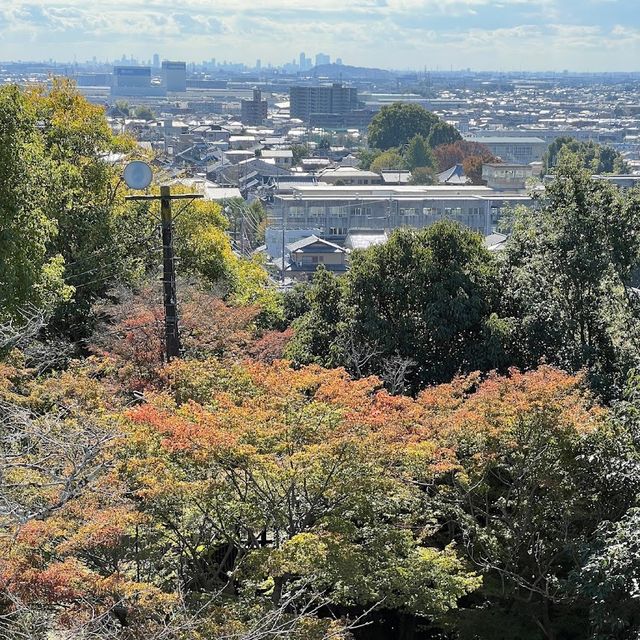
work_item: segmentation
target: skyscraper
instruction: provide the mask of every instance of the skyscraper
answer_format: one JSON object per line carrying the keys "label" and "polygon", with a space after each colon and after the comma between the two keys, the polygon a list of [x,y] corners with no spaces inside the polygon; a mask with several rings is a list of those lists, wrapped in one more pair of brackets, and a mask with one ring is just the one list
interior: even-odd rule
{"label": "skyscraper", "polygon": [[153,67],[157,69],[158,68],[160,67],[160,57],[158,53],[154,53],[153,56]]}

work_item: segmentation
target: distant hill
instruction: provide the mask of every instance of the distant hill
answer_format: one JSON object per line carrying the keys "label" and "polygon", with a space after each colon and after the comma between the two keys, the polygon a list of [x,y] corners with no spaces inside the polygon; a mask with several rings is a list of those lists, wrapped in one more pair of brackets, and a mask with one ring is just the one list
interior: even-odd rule
{"label": "distant hill", "polygon": [[381,69],[332,64],[320,65],[315,67],[310,70],[310,74],[314,77],[324,77],[336,80],[346,80],[364,79],[368,80],[383,79],[391,79],[395,77],[393,73],[389,71]]}

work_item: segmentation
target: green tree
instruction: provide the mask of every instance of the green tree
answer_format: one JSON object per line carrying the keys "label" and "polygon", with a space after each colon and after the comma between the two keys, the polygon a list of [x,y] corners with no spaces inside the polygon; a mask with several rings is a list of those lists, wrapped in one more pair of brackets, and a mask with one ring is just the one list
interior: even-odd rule
{"label": "green tree", "polygon": [[406,161],[398,149],[388,149],[388,150],[381,152],[371,163],[369,170],[378,173],[385,169],[407,169]]}
{"label": "green tree", "polygon": [[14,316],[18,309],[26,303],[51,306],[70,295],[71,289],[63,287],[62,278],[65,263],[59,254],[52,255],[46,250],[57,234],[58,229],[55,221],[48,217],[45,205],[47,190],[50,184],[51,169],[46,157],[41,137],[37,134],[37,115],[33,105],[16,85],[10,85],[0,89],[0,256],[0,320],[6,320]]}
{"label": "green tree", "polygon": [[364,170],[369,170],[372,163],[383,151],[379,149],[369,148],[363,148],[358,151],[358,167]]}
{"label": "green tree", "polygon": [[291,324],[293,321],[302,316],[310,310],[310,303],[308,293],[310,283],[306,282],[297,283],[284,293],[282,301],[284,318],[287,323]]}
{"label": "green tree", "polygon": [[580,572],[578,580],[580,593],[588,598],[591,604],[589,611],[594,640],[623,640],[636,637],[640,634],[640,617],[637,604],[640,580],[640,556],[638,552],[640,544],[640,509],[634,507],[619,522],[603,522],[598,532],[590,554]]}
{"label": "green tree", "polygon": [[401,103],[395,103],[384,107],[373,117],[368,130],[368,140],[370,147],[377,148],[384,150],[405,145],[416,135],[422,135],[433,146],[444,141],[448,142],[461,139],[460,134],[451,126],[441,120],[437,116],[418,105]]}
{"label": "green tree", "polygon": [[48,164],[47,190],[41,204],[47,216],[56,225],[58,232],[47,245],[49,256],[62,255],[65,265],[65,282],[75,288],[73,301],[63,305],[57,311],[54,326],[75,338],[86,337],[90,330],[91,305],[114,285],[135,277],[148,259],[149,235],[153,228],[152,220],[139,215],[143,209],[125,205],[123,189],[118,189],[121,168],[105,161],[105,157],[115,152],[130,151],[134,146],[131,140],[113,135],[101,107],[89,103],[68,80],[55,79],[49,91],[41,87],[26,92],[25,97],[36,115],[38,125],[35,129],[40,139]]}
{"label": "green tree", "polygon": [[216,203],[200,200],[192,203],[184,209],[176,219],[175,244],[180,261],[180,271],[200,276],[211,285],[216,284],[225,288],[230,287],[230,265],[234,258],[226,232],[228,224],[220,206]]}
{"label": "green tree", "polygon": [[[456,629],[463,640],[514,640],[589,639],[588,601],[578,585],[586,547],[595,543],[594,534],[602,521],[617,521],[634,502],[638,488],[638,454],[623,426],[600,408],[593,408],[593,399],[581,389],[582,379],[545,366],[526,375],[512,370],[507,379],[492,377],[481,383],[474,377],[451,386],[452,406],[457,405],[456,397],[469,397],[457,418],[455,408],[450,415],[450,427],[438,425],[439,436],[458,452],[461,471],[439,491],[445,510],[442,519],[455,524],[454,539],[460,542],[472,562],[483,569],[483,586],[473,606],[456,617]],[[595,604],[607,589],[592,594]],[[621,597],[625,582],[618,583]],[[594,586],[584,584],[585,594]],[[604,612],[608,604],[606,599],[600,608]],[[633,635],[605,636],[627,638]],[[616,576],[609,586],[615,588]]]}
{"label": "green tree", "polygon": [[475,369],[488,369],[504,365],[502,343],[504,327],[492,314],[495,303],[496,266],[493,257],[483,246],[481,237],[452,222],[442,222],[420,231],[400,230],[394,232],[387,243],[352,253],[350,271],[342,280],[323,272],[309,289],[310,310],[294,323],[295,335],[289,346],[289,356],[299,363],[317,363],[326,366],[342,365],[358,377],[373,373],[382,376],[392,390],[418,390],[426,385],[449,380],[458,373]]}
{"label": "green tree", "polygon": [[436,176],[433,168],[429,167],[424,167],[418,166],[411,171],[411,175],[410,184],[417,185],[434,185],[436,182]]}
{"label": "green tree", "polygon": [[[300,364],[321,364],[327,366],[337,366],[342,364],[344,358],[340,345],[340,335],[344,313],[343,309],[344,283],[321,265],[314,274],[311,286],[303,290],[298,290],[294,297],[290,297],[289,313],[298,314],[306,308],[309,310],[294,321],[295,336],[286,349],[286,356]],[[298,299],[302,293],[303,299]]]}
{"label": "green tree", "polygon": [[553,173],[560,160],[563,149],[569,151],[578,156],[583,167],[594,174],[613,174],[628,173],[629,169],[620,153],[611,147],[600,145],[592,141],[582,142],[570,137],[565,136],[558,138],[551,143],[543,159],[545,173]]}
{"label": "green tree", "polygon": [[523,367],[534,366],[542,359],[573,372],[588,367],[591,382],[601,393],[618,395],[628,370],[638,365],[640,340],[635,297],[627,290],[633,269],[638,265],[640,228],[640,194],[633,192],[625,194],[605,182],[592,179],[590,172],[582,168],[582,158],[565,153],[556,171],[556,178],[547,188],[545,197],[536,210],[521,212],[514,219],[513,232],[505,254],[502,271],[504,316],[512,319],[513,337],[510,342],[513,361]]}
{"label": "green tree", "polygon": [[299,164],[301,160],[310,156],[311,154],[311,150],[307,144],[298,144],[291,147],[293,158],[293,165]]}
{"label": "green tree", "polygon": [[432,149],[440,145],[451,144],[462,140],[462,137],[455,127],[440,119],[432,126],[428,138],[428,142]]}
{"label": "green tree", "polygon": [[359,344],[376,345],[381,353],[370,361],[374,371],[381,372],[385,365],[384,360],[395,356],[416,362],[409,376],[410,385],[414,390],[428,384],[449,380],[461,371],[492,368],[500,363],[499,351],[488,345],[492,331],[490,318],[494,305],[496,267],[492,256],[484,247],[480,236],[452,222],[442,222],[420,231],[404,230],[394,232],[388,242],[353,254],[347,281],[346,303],[352,314],[348,330]]}
{"label": "green tree", "polygon": [[403,156],[408,169],[413,170],[418,167],[424,167],[431,168],[435,167],[435,160],[430,147],[427,141],[422,135],[418,134],[410,140],[404,152]]}
{"label": "green tree", "polygon": [[155,115],[153,111],[149,107],[145,105],[140,105],[135,108],[134,112],[135,118],[143,119],[148,121],[154,119]]}

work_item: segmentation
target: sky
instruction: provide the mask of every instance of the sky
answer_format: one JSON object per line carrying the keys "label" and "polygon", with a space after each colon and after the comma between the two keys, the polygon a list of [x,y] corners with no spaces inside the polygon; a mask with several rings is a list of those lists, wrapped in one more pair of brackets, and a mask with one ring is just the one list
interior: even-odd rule
{"label": "sky", "polygon": [[213,58],[254,64],[259,57],[263,65],[287,63],[304,50],[309,57],[321,52],[342,58],[345,64],[398,69],[548,70],[601,71],[640,71],[640,0],[29,0],[0,0],[0,60],[31,60],[52,58],[59,61],[119,58],[123,53],[147,60],[156,52],[163,58],[196,61]]}

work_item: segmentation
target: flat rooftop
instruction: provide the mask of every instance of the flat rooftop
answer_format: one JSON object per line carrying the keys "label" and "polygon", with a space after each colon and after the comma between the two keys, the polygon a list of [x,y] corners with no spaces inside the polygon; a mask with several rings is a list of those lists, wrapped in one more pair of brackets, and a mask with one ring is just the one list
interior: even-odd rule
{"label": "flat rooftop", "polygon": [[525,202],[530,200],[529,196],[518,191],[498,191],[487,186],[465,185],[456,185],[452,186],[444,185],[421,186],[415,185],[360,185],[338,186],[322,184],[296,184],[290,193],[275,194],[275,198],[284,201],[341,201],[348,200],[379,201],[383,200],[406,201],[427,199],[436,200],[464,200],[468,199],[487,200],[509,200]]}
{"label": "flat rooftop", "polygon": [[545,145],[547,144],[542,138],[536,137],[514,136],[495,136],[472,135],[463,137],[465,141],[474,142],[478,142],[484,144],[541,144]]}

